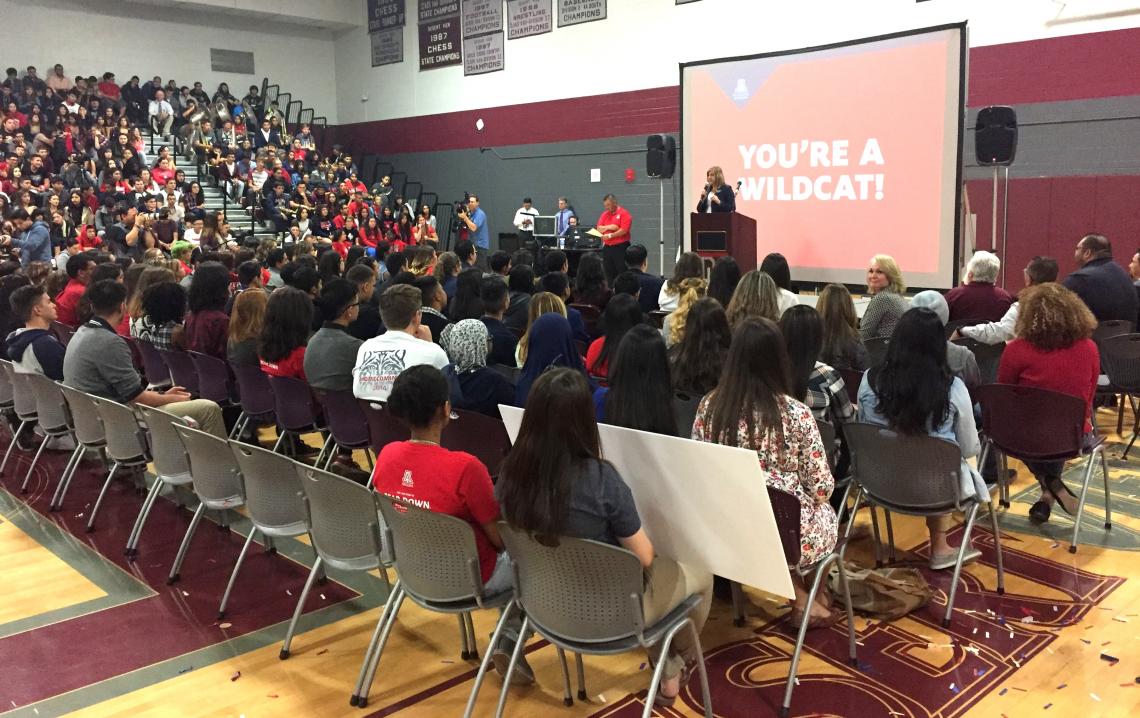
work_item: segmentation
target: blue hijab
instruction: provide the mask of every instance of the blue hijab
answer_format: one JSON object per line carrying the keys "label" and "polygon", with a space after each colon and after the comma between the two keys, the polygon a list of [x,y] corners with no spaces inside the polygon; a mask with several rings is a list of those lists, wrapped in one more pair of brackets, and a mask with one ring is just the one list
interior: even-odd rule
{"label": "blue hijab", "polygon": [[520,407],[524,407],[533,382],[550,366],[559,366],[571,368],[583,373],[588,378],[575,342],[573,332],[567,319],[556,313],[547,313],[539,317],[530,328],[527,349],[527,357],[516,385],[515,404]]}

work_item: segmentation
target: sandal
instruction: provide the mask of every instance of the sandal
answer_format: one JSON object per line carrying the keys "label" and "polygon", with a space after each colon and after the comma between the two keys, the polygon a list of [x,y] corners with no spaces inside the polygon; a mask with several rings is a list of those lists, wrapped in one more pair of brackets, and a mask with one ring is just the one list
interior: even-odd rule
{"label": "sandal", "polygon": [[1051,511],[1050,505],[1042,500],[1039,500],[1030,507],[1028,514],[1030,519],[1037,523],[1044,523],[1048,521],[1050,517]]}
{"label": "sandal", "polygon": [[[654,707],[663,708],[673,707],[681,691],[686,684],[689,676],[689,668],[687,664],[681,670],[679,674],[679,684],[678,693],[673,696],[666,696],[662,693],[660,684],[654,697]],[[661,681],[668,680],[664,676]]]}

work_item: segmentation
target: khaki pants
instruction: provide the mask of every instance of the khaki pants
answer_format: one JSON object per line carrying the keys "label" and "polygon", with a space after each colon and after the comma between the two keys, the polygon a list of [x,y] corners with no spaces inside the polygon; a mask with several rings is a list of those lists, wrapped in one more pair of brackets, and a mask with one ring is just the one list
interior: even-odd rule
{"label": "khaki pants", "polygon": [[176,402],[162,406],[161,409],[174,415],[193,420],[197,425],[198,429],[224,439],[227,435],[224,424],[221,409],[217,403],[206,399],[198,399],[181,402]]}
{"label": "khaki pants", "polygon": [[[649,568],[645,569],[645,586],[643,598],[643,608],[646,626],[652,625],[666,615],[691,594],[701,595],[701,602],[690,616],[697,633],[701,632],[710,611],[713,586],[712,574],[657,555]],[[676,676],[684,665],[695,661],[700,657],[688,629],[683,629],[674,636],[664,671],[664,677],[669,678]],[[655,664],[660,657],[660,643],[649,649],[649,659]]]}

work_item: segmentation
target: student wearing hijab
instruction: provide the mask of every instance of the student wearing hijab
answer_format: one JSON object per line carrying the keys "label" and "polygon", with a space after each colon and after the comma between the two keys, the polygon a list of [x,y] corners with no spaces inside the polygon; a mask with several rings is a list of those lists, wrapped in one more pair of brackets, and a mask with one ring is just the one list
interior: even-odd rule
{"label": "student wearing hijab", "polygon": [[452,388],[451,403],[455,408],[473,411],[500,419],[499,404],[512,405],[515,397],[515,388],[505,376],[487,366],[489,335],[486,325],[478,319],[466,319],[454,324],[449,324],[443,329],[440,342],[451,362],[451,367],[444,371],[453,371],[456,381],[450,383]]}
{"label": "student wearing hijab", "polygon": [[551,312],[537,318],[530,328],[526,359],[516,387],[515,396],[515,406],[524,406],[532,384],[549,366],[561,366],[570,368],[580,372],[586,377],[585,367],[574,341],[574,334],[566,317]]}

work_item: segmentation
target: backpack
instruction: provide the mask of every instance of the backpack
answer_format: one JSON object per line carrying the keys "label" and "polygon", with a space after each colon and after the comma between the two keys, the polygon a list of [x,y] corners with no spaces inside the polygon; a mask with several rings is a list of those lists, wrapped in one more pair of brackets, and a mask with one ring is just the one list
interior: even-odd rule
{"label": "backpack", "polygon": [[[863,568],[849,562],[844,562],[853,610],[880,620],[895,620],[925,606],[935,593],[918,569],[905,567]],[[843,594],[839,579],[837,566],[833,565],[829,571],[828,584],[833,596],[842,602]]]}

